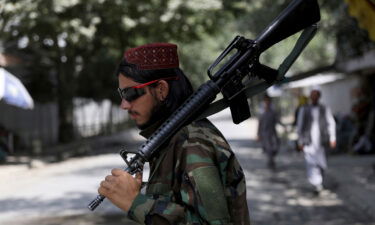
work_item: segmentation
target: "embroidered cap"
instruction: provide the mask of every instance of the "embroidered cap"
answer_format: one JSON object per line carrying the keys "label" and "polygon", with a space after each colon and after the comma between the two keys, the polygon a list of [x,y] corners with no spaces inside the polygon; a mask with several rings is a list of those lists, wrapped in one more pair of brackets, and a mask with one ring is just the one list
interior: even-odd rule
{"label": "embroidered cap", "polygon": [[146,70],[160,69],[175,68],[179,68],[179,63],[177,51],[177,45],[168,43],[152,43],[129,49],[125,51],[124,56],[127,62],[134,64],[139,68],[137,69]]}

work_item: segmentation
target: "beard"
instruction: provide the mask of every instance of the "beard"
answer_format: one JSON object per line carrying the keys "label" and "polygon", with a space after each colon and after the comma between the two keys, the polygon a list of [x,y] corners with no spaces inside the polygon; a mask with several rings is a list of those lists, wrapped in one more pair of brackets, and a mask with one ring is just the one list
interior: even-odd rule
{"label": "beard", "polygon": [[141,130],[143,130],[158,122],[163,122],[169,115],[166,105],[164,102],[160,102],[160,100],[157,105],[152,109],[150,118],[146,123],[142,124],[137,124],[137,127]]}

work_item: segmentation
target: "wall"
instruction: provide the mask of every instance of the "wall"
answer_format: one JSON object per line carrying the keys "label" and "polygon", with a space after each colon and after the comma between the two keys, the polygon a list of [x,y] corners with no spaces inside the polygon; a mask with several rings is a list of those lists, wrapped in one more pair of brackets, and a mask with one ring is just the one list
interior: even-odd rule
{"label": "wall", "polygon": [[[15,135],[15,147],[26,149],[30,149],[38,145],[46,146],[47,145],[53,145],[58,143],[58,111],[56,103],[41,104],[35,103],[35,107],[31,110],[27,110],[12,106],[0,101],[0,125],[4,127]],[[79,138],[112,133],[117,131],[116,128],[128,120],[128,114],[118,106],[112,104],[109,100],[105,100],[98,102],[88,99],[77,98],[73,100],[75,105],[74,114],[74,125],[75,137]]]}
{"label": "wall", "polygon": [[58,125],[57,118],[57,108],[56,104],[52,103],[46,104],[41,104],[35,103],[34,109],[28,110],[23,109],[9,105],[3,102],[0,102],[0,124],[10,131],[15,135],[15,140],[19,143],[15,143],[23,147],[32,145],[33,141],[37,139],[41,141],[45,144],[52,144],[57,142],[57,129]]}
{"label": "wall", "polygon": [[358,76],[349,76],[350,77],[344,79],[338,80],[334,82],[321,85],[320,89],[321,89],[322,93],[321,102],[322,103],[330,107],[334,115],[340,113],[345,114],[349,114],[351,111],[351,106],[353,105],[354,99],[352,95],[352,90],[360,84],[360,80]]}

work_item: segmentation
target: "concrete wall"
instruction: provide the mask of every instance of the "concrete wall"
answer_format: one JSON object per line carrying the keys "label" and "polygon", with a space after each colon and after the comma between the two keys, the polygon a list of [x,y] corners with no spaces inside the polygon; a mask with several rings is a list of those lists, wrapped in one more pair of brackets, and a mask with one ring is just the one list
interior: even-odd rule
{"label": "concrete wall", "polygon": [[75,108],[74,113],[74,123],[79,136],[86,137],[97,135],[104,132],[102,131],[108,128],[107,126],[121,123],[124,121],[128,120],[128,113],[120,108],[119,106],[112,104],[109,100],[105,100],[98,102],[91,99],[77,98],[74,101]]}
{"label": "concrete wall", "polygon": [[326,105],[332,110],[333,114],[337,114],[341,113],[344,114],[348,114],[351,112],[351,108],[353,104],[355,99],[352,95],[352,90],[357,87],[360,83],[360,79],[356,76],[350,76],[347,78],[343,79],[330,83],[323,84],[320,88],[322,93],[321,102]]}
{"label": "concrete wall", "polygon": [[360,85],[360,76],[356,75],[342,75],[338,76],[334,79],[328,80],[318,79],[320,78],[324,78],[324,75],[320,75],[315,77],[309,78],[299,81],[300,85],[291,84],[292,89],[300,88],[302,93],[306,96],[309,96],[312,89],[318,89],[321,91],[322,95],[320,102],[328,107],[332,110],[333,114],[348,114],[351,112],[351,108],[355,99],[352,95],[352,90]]}

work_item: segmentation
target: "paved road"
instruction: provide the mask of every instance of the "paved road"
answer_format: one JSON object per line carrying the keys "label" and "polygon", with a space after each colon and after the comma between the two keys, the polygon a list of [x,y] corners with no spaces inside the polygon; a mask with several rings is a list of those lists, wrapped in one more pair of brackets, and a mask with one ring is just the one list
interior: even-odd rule
{"label": "paved road", "polygon": [[[328,189],[319,196],[314,196],[311,192],[305,178],[303,159],[301,155],[284,149],[277,158],[277,169],[275,173],[265,167],[265,159],[258,145],[254,140],[255,136],[256,120],[249,120],[237,126],[232,124],[226,113],[214,116],[213,120],[228,139],[241,162],[246,174],[247,182],[248,199],[252,223],[258,225],[316,224],[339,225],[366,225],[375,224],[375,219],[352,202],[346,194],[349,189],[342,188],[349,180],[340,178],[334,173],[328,173],[329,182],[327,182]],[[108,201],[104,201],[93,214],[86,209],[87,204],[96,196],[96,190],[101,179],[110,172],[113,167],[122,167],[123,163],[120,157],[115,153],[71,159],[60,163],[50,164],[29,170],[26,166],[0,166],[1,183],[0,188],[0,225],[68,225],[72,224],[89,225],[104,224],[108,225],[123,224],[123,213],[111,205]],[[329,163],[334,169],[344,165],[348,159],[337,157],[331,157]],[[375,157],[363,159],[362,165],[369,164]],[[133,139],[137,136],[130,137],[128,133],[124,139]]]}

